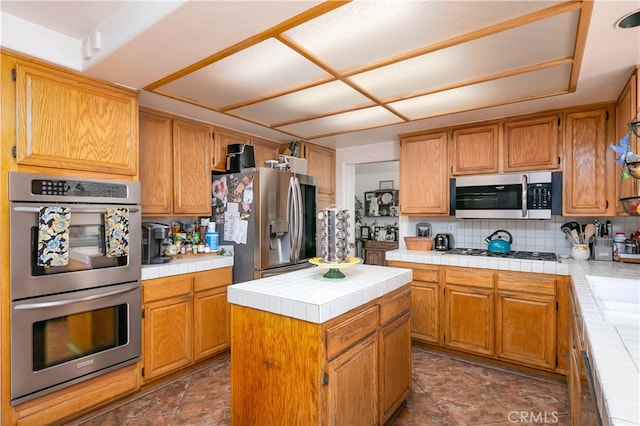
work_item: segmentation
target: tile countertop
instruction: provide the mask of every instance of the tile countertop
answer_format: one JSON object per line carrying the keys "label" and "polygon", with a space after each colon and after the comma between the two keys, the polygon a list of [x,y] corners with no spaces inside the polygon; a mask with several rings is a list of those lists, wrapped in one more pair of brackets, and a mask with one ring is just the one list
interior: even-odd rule
{"label": "tile countertop", "polygon": [[141,280],[153,279],[163,277],[203,271],[231,266],[233,266],[233,256],[207,255],[201,257],[197,257],[182,259],[176,259],[164,264],[142,265],[141,272]]}
{"label": "tile countertop", "polygon": [[413,272],[409,269],[357,264],[340,270],[345,274],[345,278],[337,279],[324,278],[323,275],[329,270],[325,267],[312,267],[289,273],[237,284],[228,287],[228,301],[233,304],[257,309],[320,324],[338,316],[401,287],[411,282]]}
{"label": "tile countertop", "polygon": [[602,415],[604,425],[640,425],[640,326],[617,326],[606,320],[599,307],[585,276],[609,278],[622,278],[634,280],[640,285],[640,264],[599,261],[576,261],[572,259],[562,259],[558,262],[484,257],[446,254],[442,252],[432,251],[426,252],[401,249],[386,252],[386,259],[399,261],[443,265],[484,268],[502,270],[542,273],[571,276],[577,305],[583,319],[585,344],[589,346],[592,358],[598,407]]}

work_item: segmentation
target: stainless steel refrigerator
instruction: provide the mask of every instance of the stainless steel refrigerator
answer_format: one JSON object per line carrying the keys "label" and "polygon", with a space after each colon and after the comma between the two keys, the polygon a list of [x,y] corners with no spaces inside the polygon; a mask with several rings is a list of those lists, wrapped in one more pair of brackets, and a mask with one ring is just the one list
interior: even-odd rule
{"label": "stainless steel refrigerator", "polygon": [[316,226],[317,178],[269,168],[253,168],[237,173],[213,176],[212,188],[213,202],[212,211],[219,237],[221,246],[233,246],[234,254],[233,282],[238,283],[303,268],[309,266],[308,260],[316,255]]}

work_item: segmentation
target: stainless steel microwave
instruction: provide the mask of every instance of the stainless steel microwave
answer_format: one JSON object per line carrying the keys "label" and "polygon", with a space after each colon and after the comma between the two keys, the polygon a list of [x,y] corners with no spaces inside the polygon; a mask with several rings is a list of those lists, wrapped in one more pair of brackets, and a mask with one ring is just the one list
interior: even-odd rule
{"label": "stainless steel microwave", "polygon": [[561,172],[542,171],[521,173],[466,176],[453,179],[451,191],[451,206],[456,218],[511,219],[550,219],[552,215],[562,215],[562,176]]}

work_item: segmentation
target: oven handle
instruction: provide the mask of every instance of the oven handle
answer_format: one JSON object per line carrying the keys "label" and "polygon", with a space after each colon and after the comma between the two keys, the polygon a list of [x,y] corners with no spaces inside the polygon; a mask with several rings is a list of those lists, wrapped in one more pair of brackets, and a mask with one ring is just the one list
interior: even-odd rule
{"label": "oven handle", "polygon": [[[106,211],[103,209],[87,209],[70,207],[70,212],[85,213],[96,213],[101,214]],[[38,213],[40,211],[39,207],[30,207],[18,206],[12,209],[17,212]],[[128,208],[130,212],[135,213],[139,212],[139,210],[136,206],[132,208]]]}
{"label": "oven handle", "polygon": [[125,293],[137,289],[140,285],[137,283],[133,284],[130,284],[123,288],[95,295],[78,298],[65,299],[61,300],[37,303],[31,303],[15,306],[14,309],[19,310],[26,310],[47,308],[68,305],[80,302],[89,301],[109,297],[115,295]]}

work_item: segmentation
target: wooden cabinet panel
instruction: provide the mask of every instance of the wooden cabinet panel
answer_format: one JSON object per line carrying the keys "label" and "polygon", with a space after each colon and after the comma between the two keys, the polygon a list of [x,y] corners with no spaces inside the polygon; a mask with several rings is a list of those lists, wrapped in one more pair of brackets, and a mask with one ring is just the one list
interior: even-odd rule
{"label": "wooden cabinet panel", "polygon": [[411,291],[408,290],[380,304],[380,324],[383,325],[387,324],[400,315],[410,311],[411,305]]}
{"label": "wooden cabinet panel", "polygon": [[385,266],[387,265],[386,256],[386,251],[393,250],[398,248],[398,242],[391,242],[371,240],[364,240],[364,250],[365,256],[364,263],[367,264]]}
{"label": "wooden cabinet panel", "polygon": [[378,326],[378,307],[373,307],[356,315],[348,320],[343,322],[336,326],[326,330],[327,354],[328,359],[331,359],[361,339],[366,336],[374,332]]}
{"label": "wooden cabinet panel", "polygon": [[503,172],[558,169],[559,165],[559,115],[547,116],[503,123],[503,144]]}
{"label": "wooden cabinet panel", "polygon": [[[381,423],[385,423],[410,393],[411,387],[411,361],[410,357],[411,345],[410,314],[406,308],[404,315],[381,329],[379,341],[380,347],[380,368],[379,375],[380,379],[379,388],[380,399],[379,403],[380,409]],[[408,300],[408,291],[406,295]]]}
{"label": "wooden cabinet panel", "polygon": [[335,204],[335,170],[336,164],[335,150],[317,145],[305,143],[304,147],[305,155],[307,162],[307,175],[317,177],[317,182],[318,194],[324,194],[332,197]]}
{"label": "wooden cabinet panel", "polygon": [[266,162],[268,160],[278,160],[278,152],[280,145],[279,143],[263,139],[256,138],[252,138],[251,143],[254,147],[254,155],[255,163],[256,167],[267,167]]}
{"label": "wooden cabinet panel", "polygon": [[608,145],[608,126],[609,108],[600,108],[592,110],[572,112],[565,114],[564,137],[563,143],[565,160],[563,178],[563,216],[579,216],[612,215],[614,211],[614,186],[609,171],[613,169],[613,152]]}
{"label": "wooden cabinet panel", "polygon": [[211,175],[208,163],[211,147],[209,127],[200,123],[173,119],[173,139],[174,155],[173,159],[174,181],[174,212],[178,214],[199,215],[211,216]]}
{"label": "wooden cabinet panel", "polygon": [[173,204],[173,160],[172,137],[172,122],[170,116],[149,110],[141,109],[139,118],[140,152],[140,169],[139,178],[141,186],[141,206],[144,214],[167,214],[172,212]]}
{"label": "wooden cabinet panel", "polygon": [[450,285],[454,284],[469,287],[474,287],[492,289],[494,288],[494,272],[487,270],[480,270],[469,268],[449,267],[445,269],[445,283]]}
{"label": "wooden cabinet panel", "polygon": [[[638,113],[637,107],[638,105],[638,83],[637,79],[638,71],[637,67],[635,72],[629,79],[616,103],[616,127],[614,145],[619,145],[620,140],[629,133],[628,123],[636,118]],[[629,197],[640,195],[640,180],[632,178],[623,179],[619,178],[623,170],[621,165],[616,162],[614,166],[613,178],[616,186],[615,193],[616,213],[627,215],[618,199]],[[640,150],[638,139],[632,132],[630,136],[629,146],[631,151],[637,154]]]}
{"label": "wooden cabinet panel", "polygon": [[326,386],[327,416],[326,424],[339,426],[344,425],[373,425],[378,424],[378,360],[377,335],[374,334],[327,364],[326,373],[328,377],[328,385]]}
{"label": "wooden cabinet panel", "polygon": [[444,303],[444,345],[452,348],[479,354],[488,355],[494,355],[494,297],[493,290],[445,286]]}
{"label": "wooden cabinet panel", "polygon": [[433,284],[421,282],[413,281],[412,286],[411,334],[413,339],[424,342],[439,344],[439,320],[440,316],[439,303],[439,296],[440,292],[437,284]]}
{"label": "wooden cabinet panel", "polygon": [[138,174],[138,105],[137,92],[51,67],[18,60],[16,64],[16,93],[17,123],[16,132],[17,164],[36,166],[133,176]]}
{"label": "wooden cabinet panel", "polygon": [[499,169],[499,129],[497,125],[490,125],[486,126],[454,129],[452,133],[451,170],[451,175],[460,175],[484,173],[496,173]]}
{"label": "wooden cabinet panel", "polygon": [[506,272],[499,272],[497,276],[497,289],[522,293],[540,294],[541,295],[555,296],[556,292],[556,281],[555,277],[545,277],[538,274],[529,274],[518,272],[514,273]]}
{"label": "wooden cabinet panel", "polygon": [[230,341],[230,307],[227,301],[227,294],[226,287],[219,289],[211,290],[194,294],[193,302],[194,316],[194,360],[196,361],[217,353],[221,352],[229,347]]}
{"label": "wooden cabinet panel", "polygon": [[496,308],[496,354],[498,358],[515,361],[521,364],[551,369],[555,368],[556,350],[556,304],[555,297],[551,296],[524,295],[505,292],[498,292]]}
{"label": "wooden cabinet panel", "polygon": [[147,381],[191,364],[193,357],[193,347],[192,332],[193,328],[192,313],[192,296],[184,296],[179,298],[174,298],[145,304],[143,357],[144,361],[144,380]]}
{"label": "wooden cabinet panel", "polygon": [[449,215],[449,180],[447,154],[447,132],[431,134],[407,137],[403,137],[400,142],[400,169],[399,178],[400,210],[403,215]]}
{"label": "wooden cabinet panel", "polygon": [[249,135],[244,134],[223,128],[215,128],[214,137],[211,151],[211,161],[210,166],[211,170],[222,172],[226,172],[226,165],[227,147],[232,144],[251,144],[251,139]]}

